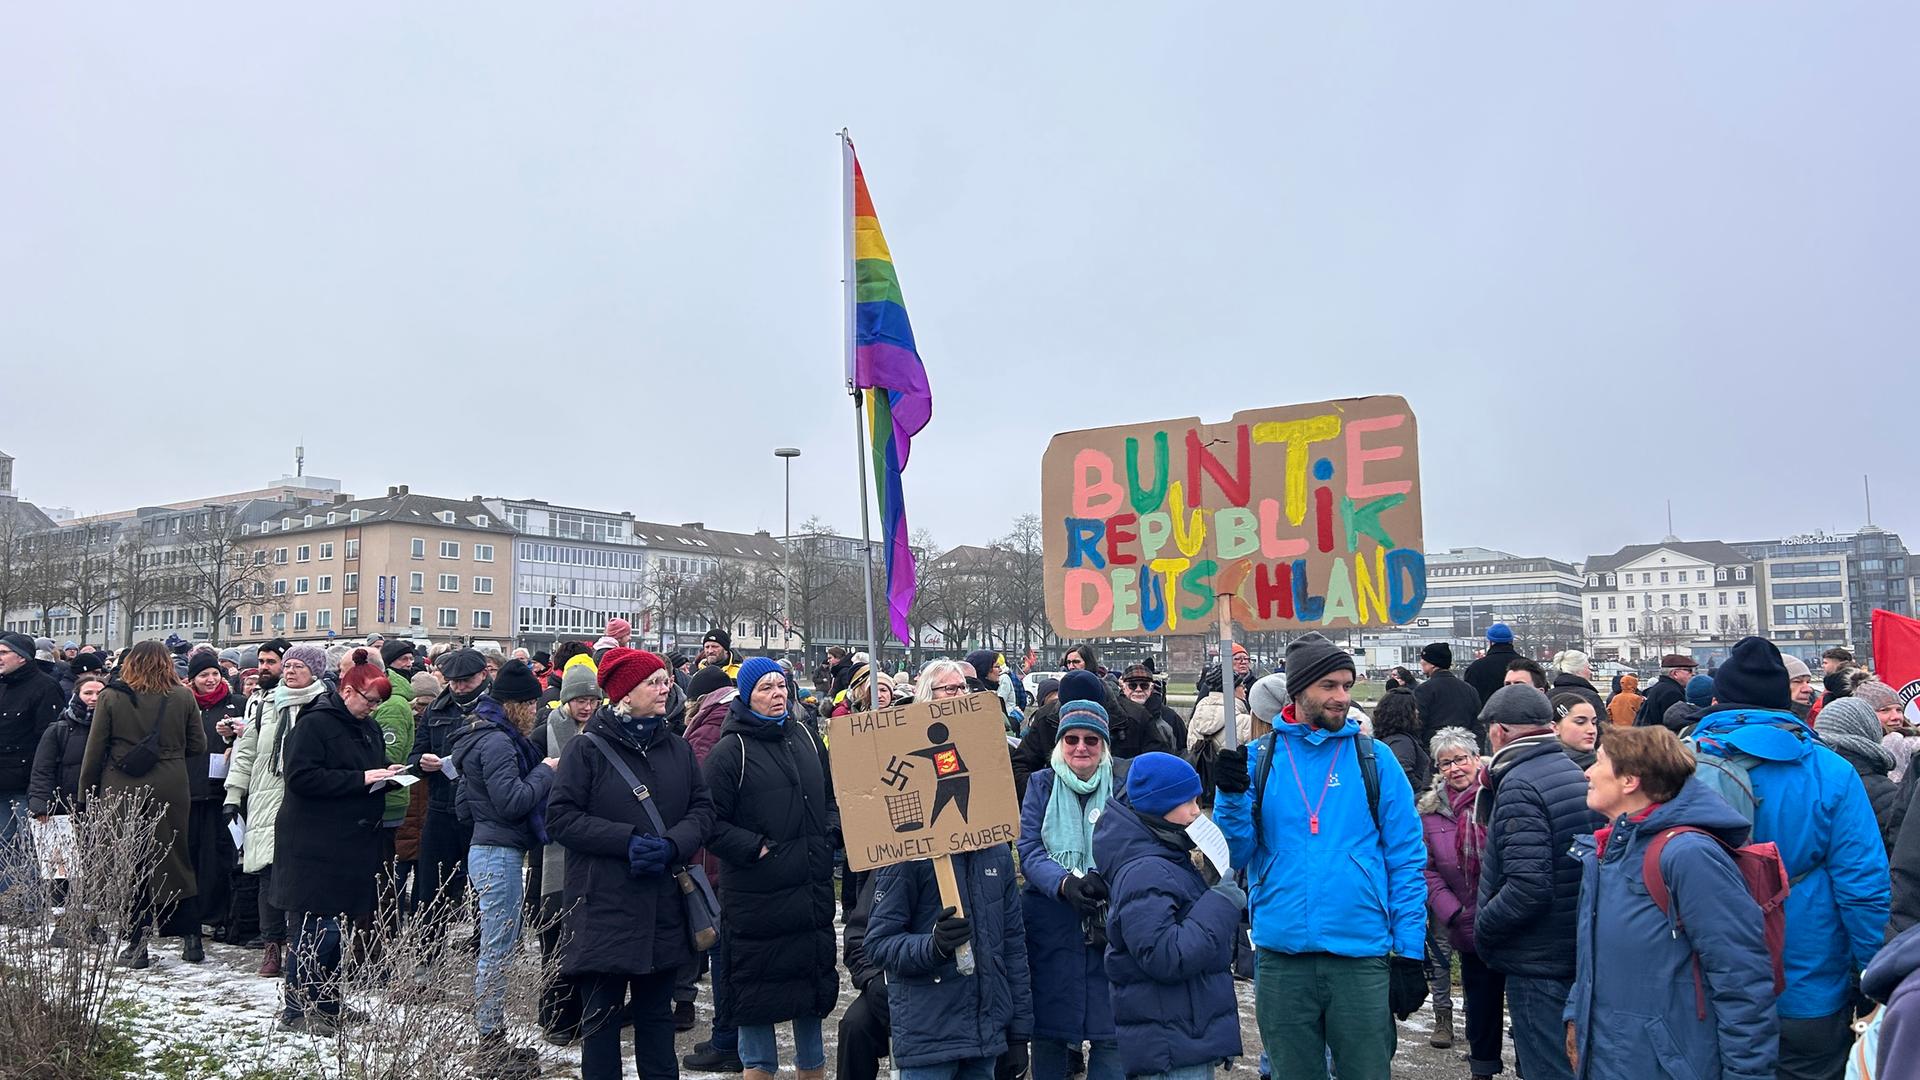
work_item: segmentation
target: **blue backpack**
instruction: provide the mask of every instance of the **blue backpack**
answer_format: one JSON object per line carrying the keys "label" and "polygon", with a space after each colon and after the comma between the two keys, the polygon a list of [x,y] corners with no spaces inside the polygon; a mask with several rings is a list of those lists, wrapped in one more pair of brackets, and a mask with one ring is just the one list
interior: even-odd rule
{"label": "blue backpack", "polygon": [[1757,823],[1757,810],[1762,798],[1758,793],[1751,777],[1751,769],[1770,760],[1748,753],[1729,741],[1729,735],[1738,730],[1760,726],[1785,731],[1804,743],[1814,740],[1806,725],[1796,719],[1788,718],[1760,724],[1712,725],[1703,720],[1683,742],[1694,753],[1696,760],[1695,779],[1718,794],[1750,823]]}

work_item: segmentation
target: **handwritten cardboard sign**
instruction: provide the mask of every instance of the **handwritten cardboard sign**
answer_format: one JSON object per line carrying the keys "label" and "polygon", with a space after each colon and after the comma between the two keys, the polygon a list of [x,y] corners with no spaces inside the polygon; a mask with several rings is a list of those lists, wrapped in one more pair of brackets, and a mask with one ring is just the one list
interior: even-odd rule
{"label": "handwritten cardboard sign", "polygon": [[1419,610],[1426,593],[1416,421],[1403,397],[1377,396],[1239,412],[1227,423],[1207,424],[1191,418],[1056,434],[1043,457],[1043,510],[1047,612],[1055,630],[1068,639],[1159,635],[1194,632],[1226,595],[1235,624],[1248,629],[1344,628],[1399,624]]}
{"label": "handwritten cardboard sign", "polygon": [[872,712],[851,713],[829,721],[833,772],[849,865],[858,870],[989,847],[1018,838],[1019,814],[1001,709],[996,694],[981,692],[961,697],[928,700]]}

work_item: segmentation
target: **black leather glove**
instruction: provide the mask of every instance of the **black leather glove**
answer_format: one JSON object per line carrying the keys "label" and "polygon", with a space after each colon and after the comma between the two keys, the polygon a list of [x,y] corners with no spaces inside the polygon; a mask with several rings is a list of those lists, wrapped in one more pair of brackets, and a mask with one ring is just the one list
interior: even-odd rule
{"label": "black leather glove", "polygon": [[1084,876],[1069,875],[1063,880],[1059,897],[1083,916],[1094,914],[1099,904],[1108,897],[1108,889],[1103,879],[1095,872],[1090,871]]}
{"label": "black leather glove", "polygon": [[1216,753],[1213,770],[1213,777],[1216,789],[1220,792],[1230,794],[1244,793],[1251,787],[1251,781],[1248,769],[1247,751],[1243,746],[1232,749],[1223,749]]}
{"label": "black leather glove", "polygon": [[932,930],[933,942],[936,950],[941,956],[952,957],[959,947],[970,940],[970,924],[966,917],[956,914],[956,908],[950,906],[942,909]]}
{"label": "black leather glove", "polygon": [[1020,1080],[1028,1075],[1030,1070],[1029,1042],[1010,1040],[1007,1049],[996,1063],[995,1075],[997,1080]]}
{"label": "black leather glove", "polygon": [[1390,1010],[1399,1020],[1405,1020],[1418,1010],[1428,997],[1429,987],[1425,975],[1424,965],[1421,960],[1398,956],[1390,958],[1390,973],[1389,988]]}
{"label": "black leather glove", "polygon": [[226,804],[223,809],[223,816],[225,821],[230,824],[236,821],[240,818],[242,812],[240,806],[236,804]]}

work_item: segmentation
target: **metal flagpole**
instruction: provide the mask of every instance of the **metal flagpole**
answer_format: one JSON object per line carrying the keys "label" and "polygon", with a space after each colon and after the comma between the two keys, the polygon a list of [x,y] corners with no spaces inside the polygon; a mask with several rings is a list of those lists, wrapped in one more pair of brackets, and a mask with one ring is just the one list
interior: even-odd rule
{"label": "metal flagpole", "polygon": [[846,385],[853,402],[856,437],[856,456],[859,477],[863,580],[868,651],[870,708],[877,710],[877,688],[880,660],[873,594],[873,564],[869,520],[865,421],[860,391],[856,383],[855,327],[857,295],[854,234],[854,155],[848,132],[844,127],[839,134],[842,145],[843,175],[843,327]]}

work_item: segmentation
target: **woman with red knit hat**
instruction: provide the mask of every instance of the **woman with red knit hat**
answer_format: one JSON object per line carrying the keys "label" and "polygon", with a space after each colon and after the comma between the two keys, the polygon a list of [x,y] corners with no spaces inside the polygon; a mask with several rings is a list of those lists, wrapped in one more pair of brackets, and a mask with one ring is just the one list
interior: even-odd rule
{"label": "woman with red knit hat", "polygon": [[[631,1000],[635,1063],[641,1076],[677,1075],[671,1000],[678,969],[694,955],[674,873],[704,845],[714,824],[714,808],[691,747],[662,722],[673,679],[662,657],[646,651],[614,648],[600,659],[597,678],[608,700],[564,750],[548,805],[547,826],[551,838],[566,848],[563,902],[567,912],[560,945],[562,974],[576,982],[582,1000],[582,1080],[612,1080],[621,1076],[619,1012]],[[646,801],[635,799],[635,787],[645,785]]]}

